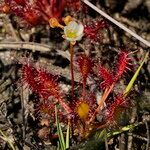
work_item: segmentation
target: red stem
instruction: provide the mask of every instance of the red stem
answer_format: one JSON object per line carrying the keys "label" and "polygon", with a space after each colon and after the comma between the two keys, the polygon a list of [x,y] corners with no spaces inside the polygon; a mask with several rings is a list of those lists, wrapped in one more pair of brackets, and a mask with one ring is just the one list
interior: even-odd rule
{"label": "red stem", "polygon": [[102,97],[99,102],[98,106],[94,113],[88,122],[89,125],[93,120],[94,120],[96,115],[99,111],[99,110],[103,105],[108,96],[114,87],[115,84],[114,83],[108,88],[106,88],[104,93]]}
{"label": "red stem", "polygon": [[60,98],[57,99],[60,104],[64,109],[67,113],[67,114],[71,114],[72,112],[71,108]]}
{"label": "red stem", "polygon": [[82,96],[83,94],[83,98],[85,101],[86,93],[86,78],[83,78],[83,91]]}
{"label": "red stem", "polygon": [[70,61],[71,69],[71,73],[72,87],[72,99],[74,99],[74,73],[73,60],[74,53],[73,46],[73,45],[70,41]]}

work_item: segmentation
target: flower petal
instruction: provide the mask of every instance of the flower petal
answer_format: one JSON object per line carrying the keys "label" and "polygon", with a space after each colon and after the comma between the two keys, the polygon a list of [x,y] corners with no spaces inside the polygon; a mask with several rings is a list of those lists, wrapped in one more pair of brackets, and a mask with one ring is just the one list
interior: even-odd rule
{"label": "flower petal", "polygon": [[77,22],[73,21],[72,21],[66,26],[68,30],[71,30],[75,32],[78,31],[78,26]]}
{"label": "flower petal", "polygon": [[84,28],[84,26],[80,23],[78,26],[77,36],[78,35],[79,35],[83,34]]}
{"label": "flower petal", "polygon": [[84,34],[81,34],[74,39],[76,41],[80,41],[82,39],[83,35]]}

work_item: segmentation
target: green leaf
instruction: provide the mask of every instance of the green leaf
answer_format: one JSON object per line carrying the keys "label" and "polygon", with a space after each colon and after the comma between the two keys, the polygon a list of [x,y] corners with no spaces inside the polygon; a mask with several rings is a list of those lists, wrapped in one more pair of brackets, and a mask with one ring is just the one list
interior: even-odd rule
{"label": "green leaf", "polygon": [[60,123],[59,122],[57,110],[57,108],[55,105],[55,115],[57,128],[59,139],[61,150],[66,150],[66,148],[63,134]]}
{"label": "green leaf", "polygon": [[8,143],[10,148],[13,150],[15,150],[15,148],[11,140],[5,135],[1,129],[0,130],[0,134],[3,136],[0,136],[1,140],[2,139]]}
{"label": "green leaf", "polygon": [[96,132],[95,137],[95,139],[99,140],[97,139],[102,140],[104,141],[106,133],[107,133],[106,129],[105,129],[100,132]]}
{"label": "green leaf", "polygon": [[123,127],[117,130],[107,133],[107,138],[109,138],[122,133],[123,132],[128,131],[135,128],[136,127],[141,125],[142,124],[144,123],[142,122],[138,122],[140,123],[131,124]]}
{"label": "green leaf", "polygon": [[144,57],[140,65],[135,73],[127,86],[124,93],[124,97],[126,97],[130,91],[133,86],[134,83],[143,65],[147,59],[149,54],[149,52],[147,52]]}
{"label": "green leaf", "polygon": [[70,148],[69,147],[69,139],[70,129],[70,125],[68,121],[68,123],[66,135],[66,149]]}

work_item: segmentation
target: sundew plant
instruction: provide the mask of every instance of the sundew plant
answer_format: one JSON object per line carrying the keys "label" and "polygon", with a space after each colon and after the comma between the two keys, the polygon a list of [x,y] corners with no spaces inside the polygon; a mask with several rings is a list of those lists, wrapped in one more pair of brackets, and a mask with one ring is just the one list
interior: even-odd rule
{"label": "sundew plant", "polygon": [[[9,49],[15,70],[12,78],[12,82],[13,95],[17,90],[18,96],[12,95],[11,100],[15,102],[16,96],[18,99],[18,110],[13,113],[8,108],[7,112],[14,115],[7,116],[11,125],[11,134],[6,130],[0,127],[0,138],[3,142],[0,147],[3,149],[26,149],[27,146],[30,149],[58,149],[62,150],[71,149],[106,149],[118,147],[120,150],[129,149],[137,146],[134,137],[145,140],[141,146],[148,150],[149,144],[148,112],[149,108],[141,105],[140,99],[148,88],[149,83],[147,67],[149,53],[148,48],[150,43],[123,25],[124,21],[117,21],[111,17],[112,7],[108,5],[110,16],[100,9],[105,6],[105,2],[103,3],[95,1],[91,2],[84,0],[60,0],[3,0],[0,4],[0,13],[7,17],[7,23],[9,19],[9,25],[13,39],[7,40],[0,42],[0,49]],[[146,128],[146,136],[136,134],[136,129],[139,133],[141,128]],[[16,105],[8,101],[8,107],[11,103],[14,110]],[[21,116],[21,122],[18,120],[17,115]],[[138,41],[130,39],[132,35]],[[142,42],[145,46],[141,45],[136,41]],[[2,80],[8,79],[5,75]],[[138,118],[138,113],[143,116]],[[126,9],[130,6],[126,5]],[[133,139],[131,143],[129,139]]]}

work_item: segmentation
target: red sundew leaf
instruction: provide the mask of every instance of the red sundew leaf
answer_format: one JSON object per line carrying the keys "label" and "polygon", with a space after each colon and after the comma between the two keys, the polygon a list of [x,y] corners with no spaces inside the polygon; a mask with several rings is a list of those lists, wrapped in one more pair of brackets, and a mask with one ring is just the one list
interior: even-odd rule
{"label": "red sundew leaf", "polygon": [[[42,115],[42,114],[47,115],[49,116],[50,120],[50,122],[55,122],[55,106],[52,102],[48,100],[49,101],[39,102],[39,103],[36,107],[36,111]],[[64,115],[63,116],[63,111],[60,109],[58,109],[59,120],[60,118],[61,120],[61,121],[65,122],[65,120],[62,120],[62,119]]]}
{"label": "red sundew leaf", "polygon": [[79,0],[66,0],[66,5],[69,9],[77,11],[81,9],[81,1]]}
{"label": "red sundew leaf", "polygon": [[[32,2],[28,0],[5,0],[4,5],[10,6],[9,7],[10,10],[9,13],[13,14],[25,21],[30,25],[34,26],[36,25],[44,22],[48,23],[49,19],[53,17],[58,19],[60,18],[65,6],[65,1],[63,0],[61,2],[61,4],[59,0],[48,0],[50,1],[44,0],[40,0],[42,1],[36,0],[32,1]],[[4,10],[3,8],[3,12],[7,12],[9,11],[6,11],[6,7]]]}
{"label": "red sundew leaf", "polygon": [[85,55],[80,55],[77,60],[78,66],[79,66],[79,70],[81,74],[83,79],[82,78],[83,82],[83,91],[82,93],[85,97],[86,93],[86,84],[87,78],[91,71],[92,71],[92,66],[93,68],[94,64],[90,57]]}
{"label": "red sundew leaf", "polygon": [[[11,0],[5,0],[4,5],[5,5],[9,6],[10,10],[9,13],[16,14],[17,15],[18,14],[20,18],[21,15],[22,17],[22,11],[21,10],[22,6],[18,5],[15,1]],[[18,11],[19,12],[21,13],[19,15]]]}
{"label": "red sundew leaf", "polygon": [[89,110],[89,105],[84,101],[80,102],[76,107],[76,112],[78,115],[80,119],[85,120],[86,120],[87,116],[88,118]]}
{"label": "red sundew leaf", "polygon": [[116,97],[114,101],[111,105],[108,106],[107,115],[106,117],[111,121],[117,121],[120,117],[120,116],[127,107],[127,105],[123,97],[123,95],[120,95],[116,96]]}
{"label": "red sundew leaf", "polygon": [[51,0],[51,3],[54,5],[51,5],[52,11],[52,17],[59,18],[64,10],[65,4],[65,0],[61,0],[61,2],[60,4],[60,0]]}
{"label": "red sundew leaf", "polygon": [[26,2],[25,0],[13,0],[19,5],[23,6],[27,3]]}
{"label": "red sundew leaf", "polygon": [[43,89],[42,89],[41,93],[43,93],[42,95],[46,94],[47,95],[52,96],[56,98],[60,98],[61,97],[60,90],[58,85],[56,76],[52,75],[53,74],[47,73],[47,72],[43,70],[39,70],[38,76],[39,80],[39,82],[43,85]]}
{"label": "red sundew leaf", "polygon": [[49,2],[46,0],[42,0],[40,1],[36,1],[35,5],[35,9],[36,7],[42,14],[46,20],[46,21],[50,21],[48,20],[53,17],[58,19],[60,18],[62,13],[64,10],[65,5],[65,1],[63,0],[61,0],[61,2],[58,0],[50,0]]}
{"label": "red sundew leaf", "polygon": [[[4,0],[6,4],[7,3],[10,4],[14,4],[14,5],[17,4],[23,6],[27,3],[29,3],[29,0]],[[16,5],[16,6],[17,6],[18,5]]]}
{"label": "red sundew leaf", "polygon": [[55,112],[54,111],[55,105],[49,101],[45,101],[40,103],[39,104],[36,109],[38,111],[44,114],[47,114],[53,118],[55,116]]}
{"label": "red sundew leaf", "polygon": [[49,96],[52,96],[56,98],[60,97],[60,93],[58,83],[56,81],[56,76],[54,79],[54,76],[50,74],[49,75],[46,71],[39,69],[39,70],[34,67],[30,65],[23,65],[22,70],[22,77],[25,82],[30,86],[33,91],[39,94],[42,98],[47,99],[48,99]]}
{"label": "red sundew leaf", "polygon": [[61,106],[67,113],[67,114],[71,114],[72,112],[72,111],[65,101],[63,101],[62,97],[62,93],[60,91],[58,83],[55,76],[51,74],[46,72],[46,71],[41,69],[37,69],[34,67],[30,65],[23,65],[22,70],[22,77],[24,81],[28,84],[33,91],[37,93],[41,97],[45,100],[48,100],[49,97],[53,97],[55,99],[55,103],[59,103]]}
{"label": "red sundew leaf", "polygon": [[40,21],[41,23],[41,16],[40,12],[35,9],[34,8],[29,1],[17,0],[19,1],[15,0],[5,0],[5,4],[7,4],[10,8],[10,12],[8,12],[20,18],[24,21],[30,25],[34,26],[38,24]]}
{"label": "red sundew leaf", "polygon": [[87,13],[88,8],[86,4],[82,3],[81,0],[68,0],[64,1],[66,2],[66,9],[67,7],[70,11],[74,11],[77,12],[82,11],[83,13]]}
{"label": "red sundew leaf", "polygon": [[83,55],[82,55],[78,57],[77,62],[81,73],[83,78],[86,79],[91,71],[92,71],[92,66],[93,68],[94,64],[89,56]]}
{"label": "red sundew leaf", "polygon": [[41,17],[38,12],[35,12],[31,10],[25,10],[23,15],[22,18],[30,24],[34,26],[38,24],[40,22],[41,18]]}
{"label": "red sundew leaf", "polygon": [[130,62],[129,53],[124,51],[123,51],[119,53],[117,66],[116,67],[116,72],[115,79],[116,81],[119,80],[119,79],[123,74],[124,73],[128,70],[130,70],[129,66]]}
{"label": "red sundew leaf", "polygon": [[95,94],[91,93],[87,93],[87,94],[84,98],[83,96],[78,99],[77,98],[74,104],[73,103],[71,107],[73,111],[76,115],[74,116],[76,116],[75,121],[80,118],[81,119],[85,119],[85,118],[87,119],[93,115],[95,110],[97,107],[96,98]]}
{"label": "red sundew leaf", "polygon": [[22,66],[22,78],[24,82],[28,84],[33,91],[38,93],[39,92],[40,92],[39,84],[36,82],[35,78],[38,74],[38,72],[35,68],[28,64],[26,64]]}
{"label": "red sundew leaf", "polygon": [[98,31],[103,29],[107,27],[108,26],[106,22],[107,21],[102,20],[100,21],[93,22],[89,25],[85,25],[84,27],[84,31],[85,35],[86,36],[91,39],[95,41],[99,40],[98,39]]}
{"label": "red sundew leaf", "polygon": [[111,86],[114,81],[114,79],[112,73],[104,67],[100,65],[98,69],[98,73],[103,80],[104,80],[101,84],[102,88],[106,88]]}

